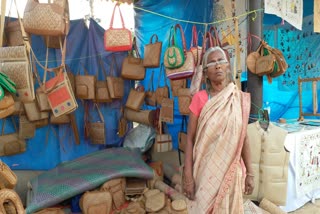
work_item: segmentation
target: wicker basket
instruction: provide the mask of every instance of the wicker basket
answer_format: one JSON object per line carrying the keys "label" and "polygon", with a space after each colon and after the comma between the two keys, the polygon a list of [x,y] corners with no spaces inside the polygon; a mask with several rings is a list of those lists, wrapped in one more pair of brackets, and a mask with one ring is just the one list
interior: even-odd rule
{"label": "wicker basket", "polygon": [[[9,189],[1,189],[0,192],[0,213],[10,213],[24,214],[25,212],[22,202],[20,198],[17,193],[13,190]],[[8,212],[7,211],[8,209]]]}
{"label": "wicker basket", "polygon": [[6,188],[11,189],[15,188],[15,187],[17,183],[17,177],[14,173],[9,167],[9,166],[4,163],[5,162],[0,161],[0,189]]}

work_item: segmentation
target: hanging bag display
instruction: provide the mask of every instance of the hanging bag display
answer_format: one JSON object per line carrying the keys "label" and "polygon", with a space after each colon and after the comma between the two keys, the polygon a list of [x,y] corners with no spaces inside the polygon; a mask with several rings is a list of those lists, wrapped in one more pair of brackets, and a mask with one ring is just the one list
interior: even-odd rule
{"label": "hanging bag display", "polygon": [[181,115],[189,115],[190,111],[189,107],[191,103],[192,98],[190,90],[187,88],[182,88],[178,90],[178,103],[179,111]]}
{"label": "hanging bag display", "polygon": [[147,87],[148,87],[145,93],[145,101],[146,105],[152,106],[156,106],[156,94],[154,90],[153,81],[154,74],[154,70],[153,69],[151,76],[150,74],[150,79]]}
{"label": "hanging bag display", "polygon": [[163,132],[163,123],[160,121],[159,120],[160,133],[156,135],[156,137],[155,142],[153,146],[153,152],[167,152],[172,150],[172,138],[170,134],[164,133]]}
{"label": "hanging bag display", "polygon": [[[165,65],[161,64],[160,69],[158,80],[158,84],[155,92],[156,96],[156,99],[157,105],[161,105],[162,99],[165,98],[169,97],[169,88],[167,84],[167,79],[164,72],[164,66]],[[161,80],[161,79],[163,76],[164,86],[160,86]]]}
{"label": "hanging bag display", "polygon": [[6,121],[6,119],[3,119],[2,122],[2,129],[0,137],[0,156],[8,156],[22,153],[26,151],[26,143],[23,139],[19,139],[18,133],[17,132],[17,128],[13,118],[11,117],[13,125],[15,129],[15,132],[10,134],[4,134],[4,130]]}
{"label": "hanging bag display", "polygon": [[[88,123],[88,127],[90,142],[93,144],[106,144],[106,135],[104,118],[101,112],[97,103],[94,103],[94,105],[93,109],[95,109],[96,107],[99,116],[99,120],[95,122],[90,122]],[[93,119],[91,118],[90,118],[91,120]],[[90,112],[89,115],[90,117]]]}
{"label": "hanging bag display", "polygon": [[144,102],[145,97],[145,93],[142,87],[140,86],[139,86],[135,89],[131,89],[128,96],[125,106],[127,108],[131,109],[135,111],[139,111],[141,107]]}
{"label": "hanging bag display", "polygon": [[[130,30],[125,28],[124,22],[120,8],[120,3],[116,3],[114,7],[110,23],[110,28],[105,31],[104,36],[104,44],[105,50],[110,51],[116,52],[119,51],[126,51],[131,50],[132,46],[132,34]],[[121,20],[122,28],[113,28],[114,17],[116,8],[118,7]]]}
{"label": "hanging bag display", "polygon": [[32,34],[38,35],[57,36],[67,35],[69,28],[69,22],[70,24],[69,15],[69,6],[67,0],[55,0],[51,3],[41,3],[37,0],[28,0],[24,10],[23,20],[23,24],[26,32]]}
{"label": "hanging bag display", "polygon": [[196,27],[196,25],[193,25],[192,30],[192,36],[191,41],[190,50],[192,53],[194,57],[194,62],[197,66],[198,63],[198,60],[200,60],[201,53],[202,49],[202,47],[198,46],[198,35]]}
{"label": "hanging bag display", "polygon": [[185,79],[181,79],[177,80],[170,80],[171,91],[173,96],[178,96],[178,90],[181,88],[186,88],[187,80]]}
{"label": "hanging bag display", "polygon": [[173,26],[171,26],[168,41],[168,47],[165,52],[163,62],[165,67],[171,69],[178,68],[182,66],[184,64],[185,60],[185,56],[184,51],[181,47],[177,46],[176,35],[175,27]]}
{"label": "hanging bag display", "polygon": [[191,51],[187,51],[186,47],[186,43],[183,30],[180,24],[176,24],[175,29],[175,31],[179,30],[180,31],[183,49],[184,56],[185,60],[181,67],[175,68],[170,68],[166,67],[166,74],[167,78],[174,80],[178,79],[182,79],[191,77],[194,73],[195,69],[195,63],[193,54]]}
{"label": "hanging bag display", "polygon": [[117,62],[115,57],[116,56],[112,55],[112,59],[110,73],[108,77],[107,75],[107,83],[108,89],[110,93],[110,97],[113,99],[121,99],[124,95],[124,81],[121,77],[117,77],[116,74],[118,70]]}
{"label": "hanging bag display", "polygon": [[34,137],[35,135],[36,127],[34,123],[28,120],[26,116],[24,115],[20,115],[19,118],[19,135],[18,135],[20,139],[29,139]]}
{"label": "hanging bag display", "polygon": [[[145,45],[144,48],[144,58],[143,63],[144,67],[149,68],[159,67],[160,63],[160,59],[162,47],[162,42],[160,41],[159,43],[157,34],[153,34],[150,39],[150,40],[149,44]],[[155,40],[153,43],[153,38],[155,38]]]}
{"label": "hanging bag display", "polygon": [[[107,78],[107,73],[104,67],[103,62],[101,57],[99,57],[99,61],[100,67],[102,71],[104,77],[103,80],[98,80],[98,78],[99,72],[97,74],[97,79],[95,87],[95,102],[101,103],[105,103],[112,102],[112,100],[110,96],[107,84],[106,76]],[[97,70],[99,71],[99,69]]]}
{"label": "hanging bag display", "polygon": [[96,76],[94,75],[89,75],[88,71],[87,70],[82,63],[81,63],[84,73],[84,75],[79,74],[80,70],[80,68],[78,73],[75,77],[76,91],[76,97],[80,99],[84,99],[88,100],[88,99],[92,100],[95,99],[95,94]]}
{"label": "hanging bag display", "polygon": [[4,31],[5,33],[7,46],[20,46],[24,45],[20,24],[19,20],[12,21],[9,13],[9,17],[8,20],[5,25]]}
{"label": "hanging bag display", "polygon": [[[125,79],[134,80],[143,80],[145,77],[145,68],[143,65],[143,59],[140,58],[140,56],[136,43],[136,38],[134,38],[133,45],[133,50],[131,51],[130,51],[128,56],[123,60],[121,72],[121,77]],[[133,51],[134,50],[135,51],[136,55],[136,56],[133,55]]]}

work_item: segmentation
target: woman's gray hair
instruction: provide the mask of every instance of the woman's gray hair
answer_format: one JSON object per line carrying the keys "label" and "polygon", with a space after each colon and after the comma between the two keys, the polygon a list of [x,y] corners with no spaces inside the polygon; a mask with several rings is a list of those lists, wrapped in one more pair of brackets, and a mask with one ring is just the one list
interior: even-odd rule
{"label": "woman's gray hair", "polygon": [[[214,46],[216,47],[210,47],[205,53],[203,57],[202,68],[203,66],[203,72],[205,72],[207,69],[207,64],[209,55],[214,52],[218,51],[223,55],[223,59],[227,61],[229,61],[224,50],[220,47],[218,46]],[[229,65],[227,69],[227,73],[229,73],[227,81],[228,83],[233,82],[234,82],[234,79],[231,70],[230,66]],[[207,92],[209,93],[212,87],[211,84],[210,80],[208,79],[206,74],[204,73],[205,77],[205,81],[206,87]]]}
{"label": "woman's gray hair", "polygon": [[208,56],[212,53],[218,51],[221,53],[222,53],[224,60],[228,61],[228,59],[224,51],[221,47],[217,46],[213,47],[210,47],[209,50],[208,48],[203,57],[203,61],[202,65],[204,69],[207,67]]}

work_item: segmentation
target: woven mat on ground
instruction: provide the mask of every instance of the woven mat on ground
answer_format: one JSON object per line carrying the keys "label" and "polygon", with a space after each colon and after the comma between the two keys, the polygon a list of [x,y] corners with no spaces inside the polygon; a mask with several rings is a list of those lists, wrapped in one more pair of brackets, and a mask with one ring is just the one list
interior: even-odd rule
{"label": "woven mat on ground", "polygon": [[39,210],[59,203],[65,200],[84,192],[98,187],[108,180],[118,177],[138,177],[148,179],[153,177],[153,170],[141,159],[141,155],[139,149],[121,148],[111,148],[92,153],[77,159],[59,165],[55,168],[40,175],[30,181],[32,190],[29,193],[30,199],[26,209],[26,213],[32,213]]}

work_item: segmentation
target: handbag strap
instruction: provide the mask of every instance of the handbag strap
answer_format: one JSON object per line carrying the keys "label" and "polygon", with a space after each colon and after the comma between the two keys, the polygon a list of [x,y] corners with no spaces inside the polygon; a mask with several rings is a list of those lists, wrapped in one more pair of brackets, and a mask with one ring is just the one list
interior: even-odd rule
{"label": "handbag strap", "polygon": [[[158,41],[158,37],[157,34],[153,34],[150,39],[150,40],[149,44],[153,44],[159,42]],[[155,42],[153,43],[153,38],[155,38]]]}
{"label": "handbag strap", "polygon": [[1,3],[1,17],[0,22],[1,20],[0,25],[0,37],[1,35],[0,42],[0,47],[3,47],[3,40],[4,28],[5,18],[6,4],[6,0],[2,0]]}
{"label": "handbag strap", "polygon": [[160,68],[160,70],[159,75],[157,88],[160,87],[161,78],[163,75],[165,85],[163,86],[165,86],[169,87],[168,86],[166,79],[165,71],[164,68],[165,70],[163,63],[161,63]]}
{"label": "handbag strap", "polygon": [[110,69],[110,76],[114,76],[115,77],[116,75],[117,70],[118,72],[118,67],[116,57],[115,58],[114,54],[112,54],[112,59]]}
{"label": "handbag strap", "polygon": [[[177,31],[178,28],[180,31],[180,32],[182,43],[184,53],[186,56],[186,50],[187,52],[186,46],[186,42],[183,29],[182,28],[180,24],[176,24],[175,27],[175,31]],[[175,37],[174,41],[176,42],[176,32],[175,32],[174,37]],[[176,43],[174,44],[177,45]]]}
{"label": "handbag strap", "polygon": [[119,9],[119,12],[121,20],[122,28],[125,28],[124,23],[124,22],[120,8],[120,4],[121,3],[117,2],[114,7],[110,23],[110,27],[111,29],[113,28],[113,24],[116,7],[117,8]]}
{"label": "handbag strap", "polygon": [[136,39],[136,37],[134,37],[133,40],[133,46],[132,51],[135,50],[136,54],[136,58],[141,58],[138,50]]}
{"label": "handbag strap", "polygon": [[209,48],[214,46],[215,44],[213,43],[215,43],[212,36],[210,32],[207,32],[204,34],[202,47],[201,54],[200,64],[202,64],[203,57],[206,51],[207,47],[207,41],[209,44],[208,48],[209,46]]}
{"label": "handbag strap", "polygon": [[[99,59],[99,63],[104,75],[104,79],[106,79],[107,75],[107,73],[103,64],[102,58],[100,54],[98,61]],[[98,70],[99,72],[99,69]]]}
{"label": "handbag strap", "polygon": [[215,26],[211,26],[209,30],[210,34],[214,36],[212,37],[214,37],[216,41],[216,45],[220,47],[222,47],[222,46],[219,36],[218,32]]}
{"label": "handbag strap", "polygon": [[182,132],[186,132],[187,124],[187,115],[183,115],[182,118],[181,128],[180,131]]}
{"label": "handbag strap", "polygon": [[190,48],[193,47],[197,47],[198,45],[198,36],[197,32],[196,25],[193,25],[192,28],[192,35]]}
{"label": "handbag strap", "polygon": [[[2,121],[2,125],[1,132],[0,136],[4,135],[4,130],[6,122],[6,118],[3,118]],[[15,131],[16,133],[18,129],[17,130],[17,126],[13,117],[11,116],[12,123],[14,127]]]}
{"label": "handbag strap", "polygon": [[154,70],[152,70],[150,77],[149,83],[148,83],[147,87],[147,91],[149,91],[154,92],[153,81],[154,74]]}

